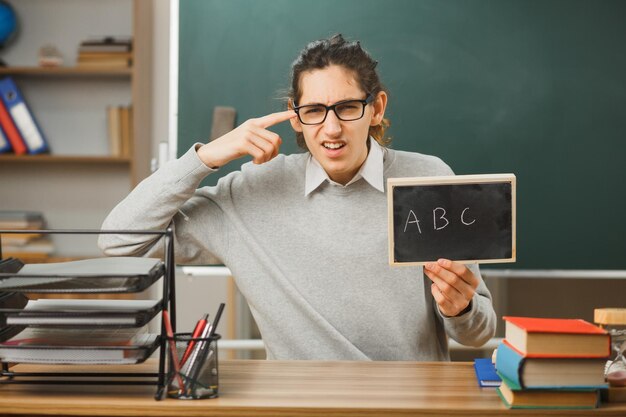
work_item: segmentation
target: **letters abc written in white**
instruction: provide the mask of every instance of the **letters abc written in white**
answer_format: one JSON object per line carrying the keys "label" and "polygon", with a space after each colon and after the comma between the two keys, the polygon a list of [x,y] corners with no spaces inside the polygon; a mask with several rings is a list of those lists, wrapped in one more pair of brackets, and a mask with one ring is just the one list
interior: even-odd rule
{"label": "letters abc written in white", "polygon": [[[446,216],[447,213],[444,207],[437,207],[432,210],[433,218],[433,229],[437,231],[445,228],[451,223]],[[403,232],[405,233],[412,230],[422,234],[422,230],[420,224],[420,220],[413,210],[409,210],[405,223]],[[465,226],[472,226],[476,221],[469,212],[471,207],[465,207],[460,216],[460,222]],[[411,224],[415,224],[416,228],[410,227]]]}

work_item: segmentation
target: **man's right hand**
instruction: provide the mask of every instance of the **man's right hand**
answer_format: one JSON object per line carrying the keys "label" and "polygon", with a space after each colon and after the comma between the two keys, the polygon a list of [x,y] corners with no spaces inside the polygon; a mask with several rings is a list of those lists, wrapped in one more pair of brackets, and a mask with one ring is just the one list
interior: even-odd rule
{"label": "man's right hand", "polygon": [[254,164],[263,164],[278,155],[282,141],[279,135],[266,129],[269,127],[296,117],[296,113],[291,110],[271,114],[258,118],[250,119],[226,134],[200,147],[197,151],[198,155],[204,164],[211,168],[218,168],[233,160],[247,155],[251,155]]}

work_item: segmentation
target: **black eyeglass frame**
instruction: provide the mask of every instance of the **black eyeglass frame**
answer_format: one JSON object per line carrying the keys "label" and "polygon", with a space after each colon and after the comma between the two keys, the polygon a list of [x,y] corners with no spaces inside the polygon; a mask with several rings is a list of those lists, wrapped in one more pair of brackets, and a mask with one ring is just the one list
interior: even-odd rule
{"label": "black eyeglass frame", "polygon": [[[316,125],[324,123],[327,117],[330,110],[334,112],[338,119],[344,121],[353,121],[361,119],[364,115],[365,107],[369,104],[374,100],[374,96],[370,93],[368,93],[367,97],[362,100],[356,99],[344,100],[333,104],[329,106],[325,106],[322,104],[314,104],[298,106],[294,105],[293,109],[296,113],[300,122],[305,125]],[[341,118],[335,109],[336,107],[350,102],[358,102],[363,105],[361,114],[358,118],[350,119],[346,120]],[[323,118],[320,122],[314,123],[305,123],[302,119],[300,115],[300,110],[309,107],[325,107],[325,113]]]}

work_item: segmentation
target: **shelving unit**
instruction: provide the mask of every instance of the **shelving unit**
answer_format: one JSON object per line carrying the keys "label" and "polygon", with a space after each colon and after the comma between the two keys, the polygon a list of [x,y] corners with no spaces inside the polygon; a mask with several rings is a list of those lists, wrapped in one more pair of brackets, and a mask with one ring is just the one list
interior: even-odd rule
{"label": "shelving unit", "polygon": [[[51,229],[98,229],[107,213],[143,179],[149,175],[152,143],[152,73],[154,4],[152,0],[56,0],[21,0],[12,3],[20,20],[20,31],[15,41],[3,51],[3,58],[10,66],[0,69],[0,77],[11,76],[17,83],[51,147],[50,155],[22,155],[0,154],[0,176],[3,180],[3,194],[0,210],[30,210],[43,212]],[[131,36],[133,40],[133,66],[128,68],[83,68],[75,66],[77,50],[81,40],[103,36]],[[133,106],[133,131],[129,157],[111,156],[107,134],[106,106]],[[92,241],[73,240],[56,235],[53,239],[58,256],[84,257],[100,255]],[[37,67],[38,48],[50,42],[64,54],[64,66],[55,68]]]}
{"label": "shelving unit", "polygon": [[116,164],[127,165],[131,163],[131,158],[127,157],[103,156],[67,156],[45,155],[19,155],[19,156],[7,154],[0,155],[0,162],[7,163],[19,163],[48,164],[54,163],[71,164]]}
{"label": "shelving unit", "polygon": [[5,68],[0,67],[0,75],[21,75],[44,76],[95,76],[108,77],[130,77],[132,74],[132,68],[122,68],[118,69],[85,67],[3,67]]}

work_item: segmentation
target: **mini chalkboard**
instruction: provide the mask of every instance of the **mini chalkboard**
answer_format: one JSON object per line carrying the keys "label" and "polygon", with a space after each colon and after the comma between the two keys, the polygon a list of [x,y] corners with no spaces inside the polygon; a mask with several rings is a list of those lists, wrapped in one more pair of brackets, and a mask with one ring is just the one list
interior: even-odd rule
{"label": "mini chalkboard", "polygon": [[512,174],[490,174],[408,178],[389,178],[387,182],[389,223],[389,265],[420,265],[442,258],[463,262],[490,263],[505,262],[515,262],[516,256],[515,208],[516,204],[516,177]]}

